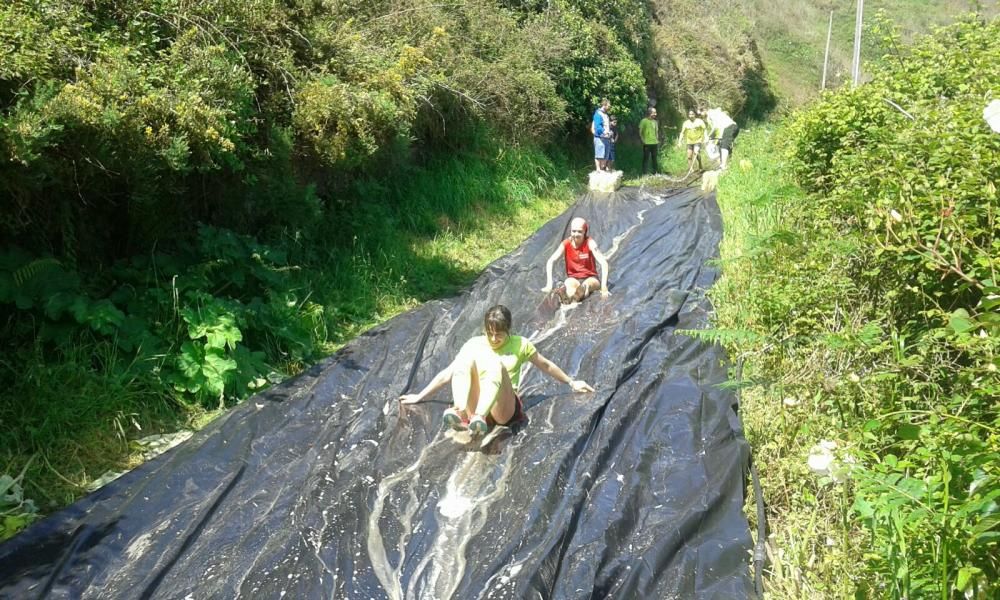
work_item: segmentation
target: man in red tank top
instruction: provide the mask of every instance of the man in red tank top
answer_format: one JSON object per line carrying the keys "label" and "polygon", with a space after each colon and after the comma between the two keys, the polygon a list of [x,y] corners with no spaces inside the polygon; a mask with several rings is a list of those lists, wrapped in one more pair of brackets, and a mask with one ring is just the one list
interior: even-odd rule
{"label": "man in red tank top", "polygon": [[[607,281],[609,268],[607,260],[600,251],[595,240],[589,236],[587,222],[581,218],[574,218],[570,225],[570,237],[562,242],[549,258],[546,265],[547,284],[541,291],[548,293],[552,291],[552,267],[561,256],[565,258],[567,278],[560,294],[564,302],[580,301],[599,288],[603,297],[609,296]],[[598,263],[601,267],[599,281],[597,267]]]}

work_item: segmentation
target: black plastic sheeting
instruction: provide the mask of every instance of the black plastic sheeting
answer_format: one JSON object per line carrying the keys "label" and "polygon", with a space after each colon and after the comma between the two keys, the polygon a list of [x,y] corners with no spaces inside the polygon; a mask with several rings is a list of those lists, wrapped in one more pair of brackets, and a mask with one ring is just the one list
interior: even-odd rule
{"label": "black plastic sheeting", "polygon": [[[431,302],[372,330],[306,373],[246,401],[177,448],[131,472],[0,546],[0,597],[9,598],[512,598],[743,598],[753,596],[749,565],[752,543],[742,507],[749,453],[736,412],[734,394],[717,386],[727,378],[722,350],[674,330],[705,327],[710,307],[703,294],[717,276],[709,261],[716,255],[722,227],[714,197],[687,190],[653,193],[627,187],[614,194],[589,194],[507,256],[490,265],[468,291],[453,299]],[[485,443],[442,428],[439,416],[450,400],[447,387],[428,403],[400,408],[396,397],[424,386],[470,336],[480,333],[485,309],[498,302],[512,308],[515,332],[530,337],[545,356],[596,387],[596,393],[580,394],[532,369],[523,376],[521,390],[529,420],[511,429],[498,428]],[[545,260],[565,235],[572,216],[584,216],[611,263],[611,295],[552,312],[540,304]]]}

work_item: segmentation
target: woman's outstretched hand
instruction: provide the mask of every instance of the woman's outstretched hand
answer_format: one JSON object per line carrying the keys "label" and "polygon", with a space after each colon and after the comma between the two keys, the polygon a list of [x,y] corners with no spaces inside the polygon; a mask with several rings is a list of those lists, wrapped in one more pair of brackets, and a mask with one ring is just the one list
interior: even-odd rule
{"label": "woman's outstretched hand", "polygon": [[569,383],[574,392],[578,393],[595,392],[594,388],[582,380],[571,380]]}
{"label": "woman's outstretched hand", "polygon": [[399,397],[400,404],[414,404],[420,402],[421,398],[419,394],[404,394]]}

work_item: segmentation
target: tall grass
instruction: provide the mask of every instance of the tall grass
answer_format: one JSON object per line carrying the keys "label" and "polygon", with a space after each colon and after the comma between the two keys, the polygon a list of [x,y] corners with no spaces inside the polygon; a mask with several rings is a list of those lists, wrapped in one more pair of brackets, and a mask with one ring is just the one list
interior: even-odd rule
{"label": "tall grass", "polygon": [[[718,197],[725,227],[721,251],[722,278],[710,292],[715,308],[715,329],[699,334],[721,341],[742,368],[740,411],[762,480],[768,515],[768,598],[996,598],[997,497],[995,466],[997,442],[995,399],[996,379],[995,352],[979,364],[973,351],[993,342],[985,327],[958,352],[948,344],[964,333],[964,309],[935,320],[934,309],[890,302],[905,290],[940,298],[937,275],[921,286],[894,284],[899,267],[878,262],[879,231],[851,218],[837,218],[826,196],[805,194],[791,182],[776,147],[791,128],[756,128],[738,137],[732,168],[719,181]],[[879,191],[905,179],[897,176],[872,182]],[[853,191],[844,197],[863,204],[872,200]],[[978,367],[984,374],[976,380],[963,374]],[[896,327],[886,313],[893,306],[891,316],[912,329]],[[959,386],[970,379],[969,393]]]}
{"label": "tall grass", "polygon": [[[669,132],[665,142],[659,145],[658,160],[659,173],[669,177],[679,178],[684,176],[687,171],[687,164],[685,150],[676,146],[676,132]],[[642,145],[636,142],[619,144],[616,152],[618,156],[616,167],[624,172],[625,183],[629,185],[639,185],[644,182],[642,174]],[[705,168],[710,168],[710,161],[703,154],[702,159]]]}
{"label": "tall grass", "polygon": [[[833,297],[842,283],[837,259],[818,248],[811,248],[802,224],[818,217],[804,205],[804,195],[788,180],[775,149],[778,139],[774,127],[760,126],[744,132],[738,137],[730,170],[720,178],[717,196],[724,223],[724,236],[720,249],[721,278],[710,292],[715,309],[715,336],[727,346],[733,360],[745,366],[742,372],[740,412],[761,478],[768,512],[767,573],[768,598],[788,599],[853,597],[855,580],[863,573],[856,526],[847,519],[849,503],[845,487],[814,475],[806,465],[811,449],[822,439],[836,439],[842,425],[824,394],[824,386],[838,385],[840,366],[827,355],[804,352],[788,344],[789,339],[824,326],[837,326],[813,311],[823,300],[812,301],[805,291],[811,284],[815,294]],[[747,514],[755,521],[754,498],[748,498]]]}

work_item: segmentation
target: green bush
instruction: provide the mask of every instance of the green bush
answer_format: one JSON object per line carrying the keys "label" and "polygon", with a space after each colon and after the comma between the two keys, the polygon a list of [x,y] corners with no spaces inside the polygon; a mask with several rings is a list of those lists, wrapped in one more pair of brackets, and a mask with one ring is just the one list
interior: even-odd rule
{"label": "green bush", "polygon": [[[742,253],[754,256],[747,299],[737,299],[744,314],[730,315],[724,325],[752,333],[729,345],[735,353],[751,356],[750,377],[767,384],[771,410],[804,424],[775,427],[775,439],[762,441],[780,456],[794,451],[802,434],[836,440],[847,481],[822,480],[810,503],[842,531],[827,551],[867,565],[863,576],[822,563],[827,579],[811,589],[853,591],[868,597],[915,598],[993,598],[999,591],[1000,497],[1000,313],[1000,240],[997,227],[1000,138],[982,119],[983,107],[1000,91],[1000,22],[965,21],[938,31],[901,56],[889,56],[872,70],[872,80],[859,88],[829,93],[794,117],[775,137],[787,141],[786,169],[809,194],[785,196],[773,190],[760,197],[761,205],[780,208],[770,226],[756,230]],[[865,545],[852,551],[859,526],[865,533]],[[813,399],[808,414],[796,408],[803,397]],[[801,499],[783,501],[793,510],[806,510]]]}
{"label": "green bush", "polygon": [[598,23],[591,22],[571,10],[559,14],[559,28],[567,33],[571,41],[561,65],[561,71],[558,77],[560,94],[569,101],[569,109],[576,122],[589,122],[592,113],[602,98],[606,97],[612,102],[612,109],[622,121],[638,121],[646,105],[645,82],[641,67],[611,30]]}
{"label": "green bush", "polygon": [[776,105],[776,99],[769,86],[763,62],[754,37],[755,30],[753,2],[710,0],[674,0],[653,3],[656,24],[652,28],[652,53],[657,58],[646,65],[646,75],[663,105],[661,112],[667,117],[669,108],[679,124],[686,116],[687,110],[698,106],[723,108],[741,122],[764,119]]}

